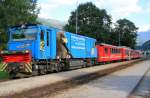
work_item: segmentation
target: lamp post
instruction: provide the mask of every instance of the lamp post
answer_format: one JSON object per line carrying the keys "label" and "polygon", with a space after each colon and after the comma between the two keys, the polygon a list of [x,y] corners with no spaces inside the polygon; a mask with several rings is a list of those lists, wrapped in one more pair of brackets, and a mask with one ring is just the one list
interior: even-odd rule
{"label": "lamp post", "polygon": [[[121,46],[121,33],[119,29],[118,28],[119,33],[118,31],[118,46]],[[119,25],[114,23],[112,23],[117,26]]]}
{"label": "lamp post", "polygon": [[76,12],[76,35],[78,32],[78,0],[76,2],[77,9]]}
{"label": "lamp post", "polygon": [[120,40],[121,40],[120,37],[120,30],[118,35],[119,37],[118,39],[119,43],[119,47],[121,45]]}

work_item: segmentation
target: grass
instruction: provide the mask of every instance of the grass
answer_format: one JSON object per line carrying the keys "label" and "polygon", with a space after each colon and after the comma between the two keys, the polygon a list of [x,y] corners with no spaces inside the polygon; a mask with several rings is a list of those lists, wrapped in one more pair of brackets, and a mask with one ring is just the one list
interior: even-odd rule
{"label": "grass", "polygon": [[0,79],[8,79],[9,78],[9,74],[6,72],[4,72],[0,71]]}
{"label": "grass", "polygon": [[[5,79],[9,78],[9,74],[6,72],[0,71],[0,79]],[[1,62],[0,65],[1,67]]]}

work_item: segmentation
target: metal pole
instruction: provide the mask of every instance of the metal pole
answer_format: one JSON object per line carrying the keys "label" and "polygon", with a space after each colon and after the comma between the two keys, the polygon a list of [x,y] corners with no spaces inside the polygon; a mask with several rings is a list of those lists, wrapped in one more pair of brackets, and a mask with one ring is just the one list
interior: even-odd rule
{"label": "metal pole", "polygon": [[76,35],[78,32],[78,0],[76,2],[77,9],[76,12]]}
{"label": "metal pole", "polygon": [[120,45],[120,30],[119,32],[119,47]]}

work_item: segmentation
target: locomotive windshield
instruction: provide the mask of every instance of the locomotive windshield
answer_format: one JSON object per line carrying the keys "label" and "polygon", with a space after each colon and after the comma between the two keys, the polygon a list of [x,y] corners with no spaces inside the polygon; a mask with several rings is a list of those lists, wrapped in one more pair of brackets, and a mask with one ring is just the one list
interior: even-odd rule
{"label": "locomotive windshield", "polygon": [[16,28],[12,30],[11,31],[11,39],[14,41],[27,40],[35,40],[37,35],[38,29],[36,28],[31,28],[27,27],[29,28]]}

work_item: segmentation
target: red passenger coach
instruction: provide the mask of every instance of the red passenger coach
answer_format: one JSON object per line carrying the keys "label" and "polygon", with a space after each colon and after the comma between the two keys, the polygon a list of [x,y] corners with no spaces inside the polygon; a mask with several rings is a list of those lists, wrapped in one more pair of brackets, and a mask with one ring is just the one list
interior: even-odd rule
{"label": "red passenger coach", "polygon": [[131,49],[127,47],[121,47],[122,56],[122,60],[130,60],[131,58],[130,53],[131,55]]}
{"label": "red passenger coach", "polygon": [[96,46],[98,51],[98,62],[106,62],[117,61],[122,60],[122,57],[121,48],[116,46],[105,44],[100,44]]}
{"label": "red passenger coach", "polygon": [[133,59],[137,59],[141,57],[142,57],[141,53],[142,55],[141,51],[137,50],[132,50],[131,55],[132,60]]}

